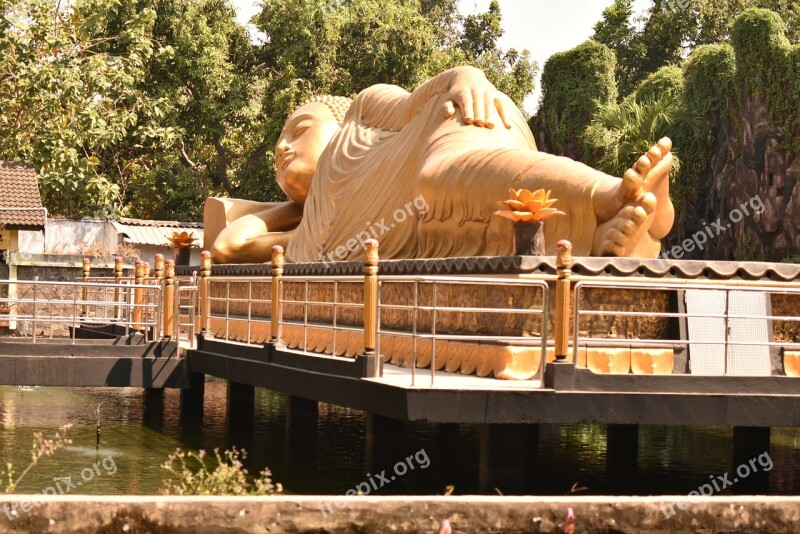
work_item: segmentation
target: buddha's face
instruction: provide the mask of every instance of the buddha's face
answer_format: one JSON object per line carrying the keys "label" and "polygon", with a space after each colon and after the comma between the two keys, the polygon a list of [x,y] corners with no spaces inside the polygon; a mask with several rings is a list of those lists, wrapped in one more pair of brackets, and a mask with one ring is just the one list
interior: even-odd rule
{"label": "buddha's face", "polygon": [[277,181],[282,190],[297,204],[303,205],[308,195],[311,182],[321,154],[333,136],[340,128],[329,108],[324,103],[312,102],[295,109],[285,123],[275,148],[275,161],[277,169]]}

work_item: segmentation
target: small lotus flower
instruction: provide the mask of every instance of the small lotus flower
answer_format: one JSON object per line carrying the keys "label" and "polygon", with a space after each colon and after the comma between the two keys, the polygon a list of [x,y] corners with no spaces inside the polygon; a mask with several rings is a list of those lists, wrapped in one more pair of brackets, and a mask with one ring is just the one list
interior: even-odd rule
{"label": "small lotus flower", "polygon": [[188,248],[192,246],[197,239],[194,235],[195,234],[184,231],[182,232],[173,232],[172,236],[167,238],[170,243],[176,248]]}
{"label": "small lotus flower", "polygon": [[551,191],[547,191],[540,189],[533,192],[526,189],[520,189],[518,190],[510,189],[509,193],[512,198],[509,200],[498,202],[501,207],[506,208],[506,210],[496,211],[495,214],[508,218],[516,222],[541,222],[555,215],[565,215],[563,212],[552,207],[557,201],[557,199],[550,199]]}

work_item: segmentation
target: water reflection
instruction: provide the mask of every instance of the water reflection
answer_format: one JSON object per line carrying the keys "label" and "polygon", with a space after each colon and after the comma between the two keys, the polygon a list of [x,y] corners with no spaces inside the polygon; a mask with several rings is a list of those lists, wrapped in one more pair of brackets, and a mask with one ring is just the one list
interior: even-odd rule
{"label": "water reflection", "polygon": [[[68,422],[73,443],[33,470],[18,488],[18,492],[39,492],[66,476],[80,482],[83,469],[94,468],[95,475],[70,492],[88,494],[137,494],[158,493],[162,487],[163,463],[176,448],[227,448],[234,445],[248,450],[247,466],[253,474],[268,466],[290,494],[341,494],[385,469],[390,473],[395,463],[424,448],[431,462],[427,469],[414,469],[380,490],[381,494],[441,494],[452,484],[456,494],[480,493],[479,456],[479,426],[408,423],[400,427],[369,419],[363,412],[320,403],[315,432],[294,429],[287,432],[286,397],[257,387],[252,425],[229,431],[225,382],[209,378],[205,386],[202,421],[181,420],[180,391],[146,392],[139,388],[111,389],[96,388],[80,389],[0,387],[0,462],[12,462],[19,470],[28,464],[33,431],[51,433]],[[636,495],[685,494],[708,481],[709,476],[731,471],[731,428],[642,426],[639,430],[638,467],[622,484],[608,477],[606,471],[606,427],[599,425],[541,425],[527,459],[521,459],[520,468],[527,471],[525,486],[516,492],[557,495],[618,493]],[[797,468],[800,463],[800,429],[773,429],[770,453],[774,466],[769,478],[769,493],[798,495],[800,488]],[[111,455],[117,470],[113,473],[93,465]],[[96,409],[100,406],[101,442],[96,451]],[[506,494],[515,492],[501,482],[497,489]],[[494,487],[483,490],[494,493]]]}

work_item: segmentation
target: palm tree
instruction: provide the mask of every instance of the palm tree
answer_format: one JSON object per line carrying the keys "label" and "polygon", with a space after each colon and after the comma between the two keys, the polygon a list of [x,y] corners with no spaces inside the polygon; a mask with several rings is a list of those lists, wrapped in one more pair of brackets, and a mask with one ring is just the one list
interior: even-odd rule
{"label": "palm tree", "polygon": [[[679,96],[670,91],[638,101],[631,95],[619,103],[613,102],[599,108],[583,135],[584,140],[600,155],[600,160],[595,164],[597,168],[611,175],[620,176],[643,154],[659,140],[665,136],[675,137],[676,131],[692,124],[691,117]],[[679,159],[673,150],[675,159],[671,175],[673,182],[679,171],[680,165]]]}

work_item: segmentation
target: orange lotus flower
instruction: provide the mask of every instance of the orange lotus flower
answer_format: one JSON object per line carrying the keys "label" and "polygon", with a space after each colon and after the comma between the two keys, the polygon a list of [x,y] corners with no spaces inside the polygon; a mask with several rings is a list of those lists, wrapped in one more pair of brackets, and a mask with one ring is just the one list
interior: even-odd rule
{"label": "orange lotus flower", "polygon": [[551,190],[545,191],[542,189],[532,192],[526,189],[520,189],[518,190],[510,189],[509,193],[512,198],[509,200],[498,202],[500,206],[506,208],[506,210],[495,212],[496,214],[510,219],[516,222],[520,221],[529,222],[541,222],[555,215],[565,215],[563,212],[552,207],[557,201],[557,199],[550,199]]}
{"label": "orange lotus flower", "polygon": [[197,239],[194,235],[195,234],[184,231],[182,232],[173,232],[172,236],[167,238],[170,243],[176,248],[188,248],[192,246]]}

